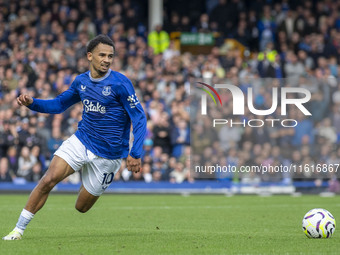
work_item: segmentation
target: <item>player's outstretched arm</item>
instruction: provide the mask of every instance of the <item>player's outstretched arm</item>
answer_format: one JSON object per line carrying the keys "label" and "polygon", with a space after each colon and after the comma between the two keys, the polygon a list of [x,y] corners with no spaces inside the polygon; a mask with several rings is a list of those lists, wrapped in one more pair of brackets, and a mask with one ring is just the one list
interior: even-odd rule
{"label": "player's outstretched arm", "polygon": [[21,106],[28,106],[32,104],[33,102],[33,98],[31,96],[27,95],[19,95],[21,96],[17,97],[17,103]]}
{"label": "player's outstretched arm", "polygon": [[18,104],[21,106],[25,106],[34,111],[43,113],[58,114],[64,112],[67,108],[76,103],[80,101],[80,97],[76,88],[77,82],[77,77],[74,82],[71,84],[70,88],[59,95],[53,99],[39,99],[26,95],[20,95],[17,99]]}
{"label": "player's outstretched arm", "polygon": [[[133,128],[133,135],[134,139],[133,144],[129,153],[131,157],[130,159],[140,160],[142,154],[143,148],[143,144],[146,134],[146,125],[147,119],[144,110],[139,101],[137,97],[131,81],[124,76],[122,85],[118,87],[118,90],[120,101],[131,120]],[[131,170],[128,168],[131,172],[135,170]]]}

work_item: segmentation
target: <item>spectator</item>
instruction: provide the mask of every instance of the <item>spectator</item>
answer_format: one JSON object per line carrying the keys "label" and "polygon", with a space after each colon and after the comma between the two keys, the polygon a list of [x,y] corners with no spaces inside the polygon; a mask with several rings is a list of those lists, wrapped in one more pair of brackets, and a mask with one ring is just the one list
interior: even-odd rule
{"label": "spectator", "polygon": [[7,152],[8,165],[9,171],[12,176],[15,176],[17,174],[18,166],[18,162],[17,147],[13,146],[10,146]]}
{"label": "spectator", "polygon": [[5,120],[3,123],[3,130],[0,131],[0,145],[1,143],[0,150],[0,155],[1,157],[5,156],[10,146],[12,146],[17,145],[19,140],[18,138],[18,134],[15,129],[15,126],[13,129],[13,125],[10,124],[9,121]]}
{"label": "spectator", "polygon": [[300,76],[301,76],[304,74],[305,70],[304,66],[299,62],[297,57],[293,52],[289,52],[287,56],[287,61],[284,67],[285,72],[288,79],[289,84],[290,84],[295,87],[296,86],[298,85],[299,80]]}
{"label": "spectator", "polygon": [[33,165],[32,170],[28,176],[26,178],[27,181],[32,182],[38,182],[43,175],[41,163],[39,162],[37,162]]}
{"label": "spectator", "polygon": [[72,42],[76,40],[78,36],[78,33],[76,29],[76,24],[74,22],[70,21],[67,25],[66,30],[64,34],[65,34],[66,40]]}
{"label": "spectator", "polygon": [[5,79],[3,81],[3,86],[8,90],[15,90],[18,86],[18,81],[19,80],[15,79],[13,71],[11,68],[9,68],[6,70]]}
{"label": "spectator", "polygon": [[174,41],[170,41],[170,43],[169,48],[164,51],[163,55],[163,59],[166,61],[173,58],[174,57],[176,57],[180,55],[180,53],[175,47],[175,43]]}
{"label": "spectator", "polygon": [[198,24],[196,25],[197,29],[198,32],[201,33],[206,33],[210,32],[209,17],[208,15],[204,13],[205,14],[201,14],[200,17]]}
{"label": "spectator", "polygon": [[79,24],[77,27],[77,33],[83,32],[84,31],[88,34],[88,38],[90,39],[94,38],[97,33],[95,24],[91,21],[91,17],[92,16],[88,15],[83,18],[83,19]]}
{"label": "spectator", "polygon": [[154,171],[152,175],[153,182],[158,182],[162,180],[162,175],[160,171]]}
{"label": "spectator", "polygon": [[51,158],[52,157],[54,153],[59,147],[62,144],[63,140],[61,136],[61,133],[59,128],[54,128],[52,131],[52,136],[48,141],[48,147]]}
{"label": "spectator", "polygon": [[167,49],[168,49],[170,42],[169,36],[167,32],[163,30],[161,25],[157,25],[155,28],[155,30],[149,33],[148,38],[148,44],[153,50],[155,55],[162,53]]}
{"label": "spectator", "polygon": [[284,31],[287,36],[287,37],[289,41],[292,37],[294,31],[295,33],[295,18],[293,13],[292,10],[288,10],[286,14],[286,16],[279,25],[279,31]]}
{"label": "spectator", "polygon": [[[191,29],[190,20],[188,16],[184,15],[185,16],[182,16],[181,20],[180,31],[185,32],[191,32]],[[173,31],[177,31],[175,30],[170,30]]]}
{"label": "spectator", "polygon": [[20,177],[24,177],[28,182],[30,178],[29,178],[32,173],[33,166],[36,164],[37,160],[31,153],[28,147],[24,146],[23,148],[22,146],[21,152],[18,163],[18,167],[17,176]]}
{"label": "spectator", "polygon": [[133,8],[129,8],[126,13],[126,17],[124,21],[124,24],[126,24],[126,28],[127,30],[129,29],[138,27],[138,16],[137,18],[136,13],[134,9]]}
{"label": "spectator", "polygon": [[8,163],[8,159],[6,157],[2,157],[1,159],[0,157],[0,182],[11,182],[12,180],[12,178],[9,171]]}
{"label": "spectator", "polygon": [[229,29],[232,25],[230,18],[231,9],[228,8],[226,0],[219,0],[218,3],[218,5],[213,8],[210,14],[210,18],[212,22],[216,22],[218,25],[218,29],[221,31],[225,31],[228,26]]}
{"label": "spectator", "polygon": [[145,181],[142,172],[132,172],[131,179],[130,177],[129,181],[139,181],[137,182],[141,181]]}
{"label": "spectator", "polygon": [[163,112],[158,123],[156,123],[152,130],[154,146],[158,146],[162,148],[165,153],[169,154],[171,151],[171,131],[169,122],[169,118],[167,113]]}
{"label": "spectator", "polygon": [[37,127],[39,131],[39,136],[41,137],[42,141],[41,145],[42,144],[46,144],[46,143],[51,136],[51,130],[46,127],[46,123],[47,119],[45,117],[41,116],[42,117],[38,117],[37,122]]}
{"label": "spectator", "polygon": [[318,129],[317,130],[317,135],[321,136],[326,138],[329,143],[334,144],[337,140],[337,136],[336,131],[334,127],[332,127],[331,123],[331,119],[329,118],[325,118]]}
{"label": "spectator", "polygon": [[47,171],[47,164],[46,166],[47,161],[45,157],[41,152],[40,146],[36,145],[31,149],[31,154],[37,159],[40,165],[39,168],[41,168],[41,171],[44,172],[45,172],[46,169]]}
{"label": "spectator", "polygon": [[292,145],[296,146],[300,146],[304,144],[312,144],[314,143],[314,139],[313,124],[310,120],[305,118],[305,117],[302,112],[301,114],[299,111],[297,118],[298,116],[297,120],[299,121],[299,125],[298,125],[293,129],[295,129],[295,133],[292,141]]}
{"label": "spectator", "polygon": [[152,177],[151,168],[150,164],[143,164],[142,170],[143,176],[144,181],[147,183],[153,182],[152,181]]}
{"label": "spectator", "polygon": [[263,7],[263,14],[262,18],[258,22],[258,26],[260,41],[260,49],[261,51],[265,49],[265,48],[268,43],[272,43],[274,42],[275,32],[277,24],[276,24],[271,16],[270,8],[271,7],[267,5]]}
{"label": "spectator", "polygon": [[180,16],[175,12],[173,13],[172,13],[170,18],[170,22],[166,22],[164,27],[165,31],[169,33],[179,31],[181,31],[182,27],[180,23]]}
{"label": "spectator", "polygon": [[184,167],[183,163],[179,162],[176,165],[175,169],[170,173],[170,182],[175,183],[182,183],[183,181],[188,179],[189,170],[185,168]]}
{"label": "spectator", "polygon": [[175,124],[176,126],[174,130],[173,128],[172,140],[173,150],[172,155],[177,158],[184,152],[185,145],[189,145],[190,141],[190,130],[185,120],[179,120],[177,124]]}

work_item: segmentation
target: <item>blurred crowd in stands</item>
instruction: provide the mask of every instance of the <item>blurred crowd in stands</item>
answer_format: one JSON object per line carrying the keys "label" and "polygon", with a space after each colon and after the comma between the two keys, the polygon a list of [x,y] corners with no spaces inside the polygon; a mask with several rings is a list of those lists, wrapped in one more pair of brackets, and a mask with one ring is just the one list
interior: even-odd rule
{"label": "blurred crowd in stands", "polygon": [[[245,89],[261,78],[284,79],[292,86],[307,86],[313,93],[312,104],[313,118],[306,120],[307,124],[290,129],[267,130],[263,129],[246,129],[228,130],[230,134],[220,147],[228,156],[227,160],[241,164],[248,160],[258,164],[262,161],[285,160],[291,162],[340,162],[339,140],[340,128],[339,54],[340,44],[340,1],[296,1],[232,0],[164,1],[164,24],[151,31],[147,31],[147,1],[119,0],[64,0],[60,1],[38,0],[27,0],[9,1],[0,0],[0,181],[37,181],[47,168],[54,152],[67,137],[74,133],[81,118],[82,106],[78,103],[62,114],[50,115],[33,112],[16,104],[16,97],[23,92],[42,99],[53,98],[68,88],[77,74],[87,71],[86,43],[96,35],[102,33],[111,37],[116,47],[116,55],[112,69],[121,72],[131,79],[148,117],[147,136],[144,144],[143,171],[137,174],[128,172],[123,163],[122,170],[115,176],[116,180],[149,182],[153,181],[168,180],[172,182],[193,181],[189,174],[190,162],[190,100],[189,96],[190,84],[208,76],[212,84],[227,79]],[[208,55],[196,55],[180,52],[169,38],[174,31],[214,33],[216,37],[215,46]],[[260,86],[256,94],[258,106],[267,109],[272,86]],[[246,47],[246,51],[226,49],[223,44],[225,38],[234,38]],[[201,136],[203,157],[212,159],[220,154],[217,149],[204,150],[204,134]],[[80,181],[79,175],[75,175],[64,181],[75,183]]]}

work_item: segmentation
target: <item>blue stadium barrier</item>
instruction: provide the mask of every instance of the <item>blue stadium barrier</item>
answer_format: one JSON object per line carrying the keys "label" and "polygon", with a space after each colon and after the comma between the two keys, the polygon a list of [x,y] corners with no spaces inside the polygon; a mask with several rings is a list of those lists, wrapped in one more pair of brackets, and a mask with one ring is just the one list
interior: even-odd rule
{"label": "blue stadium barrier", "polygon": [[[253,194],[262,193],[287,194],[293,193],[298,189],[310,189],[321,188],[325,189],[329,186],[327,182],[323,182],[321,186],[317,186],[313,181],[309,181],[288,183],[271,183],[271,182],[252,184],[234,183],[231,181],[201,180],[203,181],[196,181],[192,183],[184,182],[180,184],[176,184],[167,182],[154,182],[150,183],[140,182],[115,182],[107,189],[105,193],[164,193],[162,194],[171,193],[186,193],[227,194],[231,193],[238,194]],[[36,183],[15,184],[13,183],[0,183],[0,193],[9,192],[30,192],[35,187]],[[80,187],[80,184],[68,184],[60,183],[54,188],[53,192],[68,193],[77,193]]]}

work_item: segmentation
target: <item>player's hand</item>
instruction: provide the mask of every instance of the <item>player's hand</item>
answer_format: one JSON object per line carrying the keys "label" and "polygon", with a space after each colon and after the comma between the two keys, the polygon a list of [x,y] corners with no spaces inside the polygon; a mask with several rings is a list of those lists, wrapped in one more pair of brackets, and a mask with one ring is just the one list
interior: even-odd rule
{"label": "player's hand", "polygon": [[33,103],[33,98],[31,96],[27,95],[19,95],[21,96],[17,97],[17,103],[21,106],[28,106]]}
{"label": "player's hand", "polygon": [[136,173],[140,171],[141,169],[141,159],[136,159],[132,157],[129,155],[126,161],[128,171],[132,171]]}

